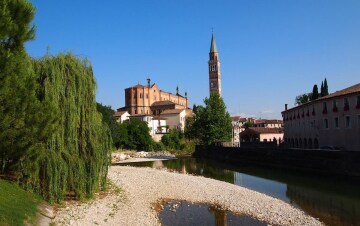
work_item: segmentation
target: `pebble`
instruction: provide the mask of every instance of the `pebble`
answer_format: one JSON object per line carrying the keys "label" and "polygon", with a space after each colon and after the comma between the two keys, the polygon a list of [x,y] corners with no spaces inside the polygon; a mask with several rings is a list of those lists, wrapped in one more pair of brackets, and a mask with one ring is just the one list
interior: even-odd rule
{"label": "pebble", "polygon": [[[68,206],[76,216],[71,217],[67,212],[65,208],[59,209],[55,218],[53,221],[55,225],[94,225],[95,222],[100,225],[147,225],[152,226],[160,224],[154,205],[161,200],[165,199],[172,200],[185,200],[194,203],[207,203],[219,206],[232,212],[249,216],[265,222],[269,225],[324,225],[323,223],[289,204],[258,192],[254,191],[228,183],[198,176],[193,176],[186,174],[182,174],[147,168],[140,168],[125,166],[110,166],[108,176],[111,181],[122,189],[124,193],[119,195],[126,198],[120,198],[115,194],[108,195],[101,199],[97,199],[85,209],[75,205]],[[173,206],[172,211],[176,211],[177,206]],[[113,204],[117,205],[116,210],[112,208]],[[108,218],[109,215],[113,213],[114,217]],[[86,206],[86,204],[81,204],[81,206]],[[107,218],[105,223],[103,219]]]}

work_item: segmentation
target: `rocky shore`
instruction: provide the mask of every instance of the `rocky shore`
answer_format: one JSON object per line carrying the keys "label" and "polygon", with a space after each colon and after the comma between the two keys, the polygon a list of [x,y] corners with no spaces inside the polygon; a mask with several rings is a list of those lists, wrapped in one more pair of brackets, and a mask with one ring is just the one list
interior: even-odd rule
{"label": "rocky shore", "polygon": [[166,151],[151,152],[139,151],[141,152],[131,151],[119,151],[117,152],[113,152],[112,155],[112,164],[115,165],[119,163],[131,162],[148,161],[152,161],[155,159],[164,160],[177,158],[173,155]]}
{"label": "rocky shore", "polygon": [[214,204],[218,205],[233,212],[253,217],[270,225],[324,225],[319,221],[312,217],[282,201],[251,190],[227,183],[207,178],[169,172],[147,168],[139,168],[123,166],[112,166],[109,170],[109,178],[114,184],[122,189],[122,191],[114,192],[101,198],[95,199],[92,203],[73,204],[58,210],[54,222],[57,225],[156,225],[160,225],[154,205],[160,200],[165,199],[186,200],[192,202],[198,202]]}

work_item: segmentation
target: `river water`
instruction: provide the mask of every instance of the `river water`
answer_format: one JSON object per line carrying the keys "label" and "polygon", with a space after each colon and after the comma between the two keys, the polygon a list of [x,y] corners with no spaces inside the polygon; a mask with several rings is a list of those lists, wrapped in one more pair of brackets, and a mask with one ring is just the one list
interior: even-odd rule
{"label": "river water", "polygon": [[227,164],[217,162],[212,160],[200,159],[189,157],[175,159],[166,161],[140,162],[123,164],[133,166],[142,167],[165,168],[169,170],[196,175],[200,175],[234,184],[254,190],[282,200],[304,211],[310,215],[321,220],[328,225],[360,225],[360,182],[353,179],[345,179],[337,177],[327,177],[308,174],[289,172],[285,170],[277,170],[266,168]]}

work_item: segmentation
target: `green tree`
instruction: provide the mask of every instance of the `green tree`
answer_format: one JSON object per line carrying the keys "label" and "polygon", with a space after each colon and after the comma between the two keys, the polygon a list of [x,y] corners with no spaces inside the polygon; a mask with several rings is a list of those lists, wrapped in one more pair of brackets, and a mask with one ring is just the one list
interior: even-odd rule
{"label": "green tree", "polygon": [[197,111],[192,128],[194,136],[203,144],[208,145],[212,145],[221,142],[229,141],[231,138],[232,127],[231,124],[231,119],[229,114],[226,110],[226,107],[224,103],[222,98],[216,93],[211,93],[209,98],[205,98],[204,102],[206,107],[198,107]]}
{"label": "green tree", "polygon": [[50,106],[42,109],[36,93],[37,89],[36,75],[35,75],[31,64],[31,60],[25,50],[24,43],[34,38],[35,32],[35,27],[30,24],[34,16],[35,10],[31,4],[25,0],[1,0],[0,3],[0,132],[0,171],[5,172],[10,170],[16,173],[16,177],[21,177],[21,174],[25,171],[23,162],[27,159],[36,158],[36,154],[44,150],[45,146],[43,142],[51,133],[51,129],[48,125],[53,118],[50,113],[52,109]]}
{"label": "green tree", "polygon": [[310,101],[311,93],[305,94],[307,93],[296,96],[295,101],[295,105],[299,105],[307,103]]}
{"label": "green tree", "polygon": [[324,84],[322,80],[320,91],[320,97],[323,97],[324,95]]}
{"label": "green tree", "polygon": [[328,89],[328,85],[327,80],[325,77],[324,84],[324,96],[329,95]]}
{"label": "green tree", "polygon": [[152,137],[150,136],[149,129],[146,123],[137,119],[130,119],[132,120],[127,120],[122,124],[126,125],[127,130],[128,134],[128,142],[126,148],[134,149],[139,150],[145,150],[147,151],[152,149],[153,143]]}
{"label": "green tree", "polygon": [[177,130],[171,129],[173,130],[170,130],[169,134],[166,134],[162,136],[161,141],[165,146],[166,147],[172,150],[180,150],[181,146],[180,141],[180,134]]}
{"label": "green tree", "polygon": [[115,146],[118,148],[125,148],[129,146],[129,141],[127,128],[127,124],[125,123],[118,125],[117,129],[117,133],[118,137],[116,139]]}
{"label": "green tree", "polygon": [[313,89],[311,97],[311,101],[315,100],[319,98],[319,94],[317,85],[315,84],[313,87]]}
{"label": "green tree", "polygon": [[97,110],[102,114],[102,118],[103,122],[107,124],[110,130],[112,139],[114,145],[118,148],[119,147],[115,144],[119,144],[120,135],[119,132],[119,123],[116,122],[116,119],[114,115],[114,110],[109,106],[102,105],[101,103],[97,103],[96,106],[97,106]]}

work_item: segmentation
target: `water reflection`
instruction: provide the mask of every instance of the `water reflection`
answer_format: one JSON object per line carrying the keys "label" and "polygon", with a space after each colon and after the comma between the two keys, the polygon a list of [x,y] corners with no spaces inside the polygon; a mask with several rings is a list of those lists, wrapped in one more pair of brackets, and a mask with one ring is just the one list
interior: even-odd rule
{"label": "water reflection", "polygon": [[165,202],[160,203],[163,207],[159,214],[159,218],[163,226],[174,226],[178,225],[185,226],[190,225],[225,226],[239,225],[262,226],[266,225],[266,224],[253,218],[246,216],[242,216],[234,214],[217,206],[211,205],[204,203],[192,203],[184,201],[175,201]]}
{"label": "water reflection", "polygon": [[264,193],[292,204],[324,222],[328,225],[360,225],[360,183],[356,180],[345,180],[341,178],[333,178],[319,177],[315,175],[294,173],[287,172],[284,170],[272,170],[264,168],[244,166],[236,166],[203,159],[187,158],[164,161],[160,163],[150,162],[134,163],[129,165],[138,166],[144,166],[158,168],[163,168],[189,174],[200,175],[224,181]]}

